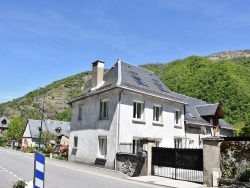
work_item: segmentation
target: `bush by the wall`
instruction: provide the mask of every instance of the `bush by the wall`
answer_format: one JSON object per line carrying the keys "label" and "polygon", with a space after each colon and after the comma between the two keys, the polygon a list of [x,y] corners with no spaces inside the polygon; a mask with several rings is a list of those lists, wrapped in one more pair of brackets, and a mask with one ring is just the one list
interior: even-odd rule
{"label": "bush by the wall", "polygon": [[246,182],[250,182],[250,168],[246,168],[240,175],[239,180],[242,181]]}

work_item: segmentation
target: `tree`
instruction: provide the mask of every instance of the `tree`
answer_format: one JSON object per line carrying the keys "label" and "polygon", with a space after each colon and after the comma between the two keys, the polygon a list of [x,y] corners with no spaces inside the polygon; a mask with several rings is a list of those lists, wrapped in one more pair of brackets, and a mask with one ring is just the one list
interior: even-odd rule
{"label": "tree", "polygon": [[13,117],[15,118],[11,119],[8,125],[8,129],[6,131],[4,135],[4,139],[5,138],[8,140],[21,140],[22,138],[23,133],[25,126],[25,125],[21,117]]}
{"label": "tree", "polygon": [[71,112],[72,108],[70,107],[68,107],[68,108],[61,112],[56,114],[56,116],[54,118],[55,120],[64,121],[70,122],[71,120]]}
{"label": "tree", "polygon": [[41,136],[42,140],[42,142],[46,144],[50,143],[50,141],[54,141],[57,142],[58,137],[54,134],[48,131],[43,131]]}

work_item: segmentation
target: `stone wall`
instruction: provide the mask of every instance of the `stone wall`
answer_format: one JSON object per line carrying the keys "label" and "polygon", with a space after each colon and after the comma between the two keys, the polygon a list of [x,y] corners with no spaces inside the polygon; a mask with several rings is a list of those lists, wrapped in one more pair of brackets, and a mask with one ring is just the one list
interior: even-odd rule
{"label": "stone wall", "polygon": [[138,157],[138,156],[134,154],[124,153],[118,153],[117,156],[117,160],[116,164],[117,166],[117,170],[120,171],[125,174],[131,177],[133,177],[143,175],[145,174],[145,172],[147,164],[145,164],[146,158],[144,157]]}
{"label": "stone wall", "polygon": [[220,161],[220,167],[222,174],[222,178],[227,179],[239,180],[240,175],[246,168],[250,168],[250,141],[223,141],[221,145],[220,156],[221,154]]}
{"label": "stone wall", "polygon": [[250,188],[250,182],[244,182],[232,180],[229,180],[219,179],[219,187],[222,188]]}

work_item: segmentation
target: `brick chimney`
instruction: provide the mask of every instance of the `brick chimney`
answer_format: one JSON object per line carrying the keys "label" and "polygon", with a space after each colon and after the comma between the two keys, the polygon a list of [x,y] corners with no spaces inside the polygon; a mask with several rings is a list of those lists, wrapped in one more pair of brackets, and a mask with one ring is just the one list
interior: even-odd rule
{"label": "brick chimney", "polygon": [[92,69],[92,88],[94,88],[98,86],[99,84],[103,82],[104,66],[104,61],[100,60],[98,60],[92,63],[93,64]]}

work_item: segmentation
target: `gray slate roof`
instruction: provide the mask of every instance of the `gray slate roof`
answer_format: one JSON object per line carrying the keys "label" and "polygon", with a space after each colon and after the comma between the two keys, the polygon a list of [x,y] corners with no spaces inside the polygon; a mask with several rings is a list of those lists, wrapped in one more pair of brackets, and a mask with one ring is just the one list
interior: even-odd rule
{"label": "gray slate roof", "polygon": [[219,119],[219,123],[222,129],[227,129],[234,130],[234,128],[230,125],[223,119]]}
{"label": "gray slate roof", "polygon": [[195,107],[200,116],[211,116],[215,115],[217,108],[218,110],[219,104],[203,104],[205,105],[201,105],[195,106]]}
{"label": "gray slate roof", "polygon": [[[42,124],[42,130],[44,131],[48,131],[58,136],[62,136],[63,135],[67,137],[69,137],[70,131],[70,123],[68,122],[52,120],[44,120]],[[29,119],[27,125],[30,129],[31,137],[34,138],[39,136],[39,128],[41,125],[41,120],[37,120]],[[58,133],[54,130],[60,127],[61,129],[60,133]]]}
{"label": "gray slate roof", "polygon": [[[75,99],[69,102],[69,104],[73,103],[75,101],[80,100],[89,96],[94,95],[101,92],[116,88],[121,88],[134,91],[135,92],[151,95],[160,98],[175,101],[180,103],[184,103],[181,98],[177,98],[176,96],[171,94],[169,88],[167,88],[161,80],[153,73],[145,69],[132,65],[120,60],[118,60],[104,75],[103,80],[105,81],[104,85],[97,89],[92,91],[90,89],[88,90],[83,94],[79,96]],[[137,76],[141,78],[141,79],[145,84],[145,86],[141,85],[138,84],[133,77],[133,76]],[[162,91],[157,87],[155,83],[157,83],[163,87],[166,92]]]}

